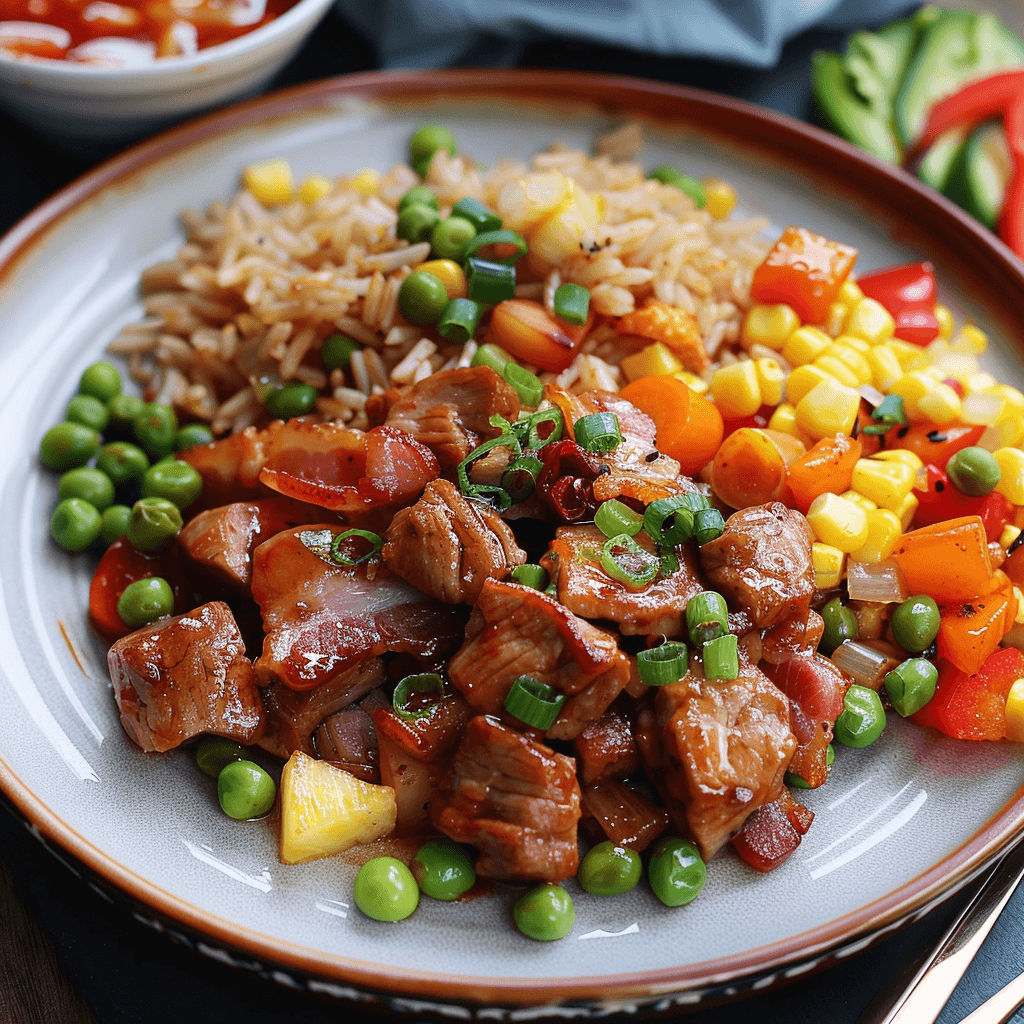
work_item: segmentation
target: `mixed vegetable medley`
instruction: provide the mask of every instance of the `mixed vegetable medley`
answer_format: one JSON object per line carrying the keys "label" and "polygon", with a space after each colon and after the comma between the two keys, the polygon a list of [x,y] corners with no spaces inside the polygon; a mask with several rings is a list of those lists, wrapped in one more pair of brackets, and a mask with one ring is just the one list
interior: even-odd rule
{"label": "mixed vegetable medley", "polygon": [[[1024,394],[980,369],[986,336],[972,324],[956,328],[927,262],[853,275],[857,251],[804,227],[788,226],[753,273],[738,345],[709,355],[693,315],[651,296],[620,318],[596,314],[587,287],[562,281],[545,304],[516,296],[517,283],[545,278],[545,246],[578,217],[601,219],[600,203],[576,187],[531,223],[512,227],[476,199],[446,207],[421,183],[397,202],[396,237],[431,249],[403,279],[397,299],[402,321],[465,348],[463,362],[369,396],[365,431],[319,414],[315,385],[281,381],[264,389],[262,420],[219,440],[203,422],[180,424],[174,408],[127,394],[111,362],[88,367],[62,421],[41,439],[42,464],[61,473],[51,535],[69,553],[103,548],[90,590],[90,621],[104,639],[122,725],[143,751],[165,751],[190,741],[228,816],[249,821],[280,805],[280,861],[293,865],[393,836],[415,839],[408,859],[374,856],[359,869],[353,899],[366,915],[388,922],[412,915],[421,897],[456,901],[482,878],[530,886],[515,906],[516,926],[533,939],[559,939],[574,923],[567,877],[598,896],[628,892],[645,877],[666,906],[686,905],[703,889],[707,861],[728,844],[756,871],[771,871],[795,851],[814,816],[798,799],[842,767],[835,748],[870,746],[895,715],[961,740],[1024,740]],[[558,383],[600,322],[618,333],[619,391]],[[726,187],[661,167],[652,176],[725,219],[736,201]],[[252,197],[269,205],[296,200],[276,163],[250,169],[245,180]],[[431,125],[413,136],[410,161],[422,177],[439,150],[455,153],[450,133]],[[335,332],[309,355],[331,371],[347,368],[362,343]]]}

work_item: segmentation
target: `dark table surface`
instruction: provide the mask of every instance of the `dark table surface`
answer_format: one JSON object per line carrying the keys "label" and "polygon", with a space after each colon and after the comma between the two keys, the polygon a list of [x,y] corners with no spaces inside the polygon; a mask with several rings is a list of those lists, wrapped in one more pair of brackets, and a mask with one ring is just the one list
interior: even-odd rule
{"label": "dark table surface", "polygon": [[[87,1022],[110,1024],[175,1021],[322,1024],[358,1013],[348,1006],[318,1002],[269,981],[204,958],[139,924],[122,906],[110,904],[43,849],[18,820],[0,806],[0,1024]],[[624,50],[543,40],[528,46],[520,62],[523,66],[568,68],[635,75],[715,90],[804,119],[814,119],[807,72],[815,48],[840,49],[844,40],[838,33],[811,31],[788,43],[779,66],[764,71],[700,60],[656,58]],[[729,1024],[754,1018],[762,1024],[852,1024],[895,970],[932,946],[960,905],[958,896],[924,919],[830,969],[744,1002],[686,1017],[689,1024]],[[0,234],[57,190],[91,168],[97,162],[58,154],[13,120],[0,113]],[[941,1016],[941,1024],[954,1024],[1024,967],[1024,893],[1017,894]],[[378,67],[375,49],[332,12],[276,83],[280,86]]]}

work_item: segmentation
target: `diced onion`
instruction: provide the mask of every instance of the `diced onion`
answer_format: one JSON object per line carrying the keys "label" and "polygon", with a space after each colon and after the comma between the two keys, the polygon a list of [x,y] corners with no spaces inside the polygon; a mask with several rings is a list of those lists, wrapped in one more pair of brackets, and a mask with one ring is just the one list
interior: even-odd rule
{"label": "diced onion", "polygon": [[903,574],[895,558],[889,558],[877,563],[850,561],[847,572],[847,581],[850,600],[878,603],[901,603],[909,596]]}
{"label": "diced onion", "polygon": [[901,664],[904,659],[902,652],[890,645],[881,641],[845,641],[832,653],[831,660],[856,683],[876,691],[880,690],[886,674]]}

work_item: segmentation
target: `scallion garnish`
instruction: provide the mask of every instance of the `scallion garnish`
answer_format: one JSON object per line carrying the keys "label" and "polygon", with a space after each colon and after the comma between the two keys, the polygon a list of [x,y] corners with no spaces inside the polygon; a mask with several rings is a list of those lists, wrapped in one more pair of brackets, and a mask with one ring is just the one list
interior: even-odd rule
{"label": "scallion garnish", "polygon": [[706,193],[701,183],[671,166],[663,166],[653,170],[646,176],[650,179],[655,179],[665,184],[674,186],[691,198],[698,209],[703,209],[706,205]]}
{"label": "scallion garnish", "polygon": [[664,547],[661,551],[660,574],[664,577],[668,577],[680,569],[678,558],[673,548],[669,547]]}
{"label": "scallion garnish", "polygon": [[691,642],[698,646],[729,633],[728,608],[724,597],[716,592],[706,591],[698,594],[689,600],[686,609],[686,616],[688,632]]}
{"label": "scallion garnish", "polygon": [[536,375],[510,360],[504,367],[503,374],[504,380],[515,389],[522,405],[529,408],[534,408],[540,403],[543,397],[543,384]]}
{"label": "scallion garnish", "polygon": [[511,574],[513,580],[519,584],[543,591],[548,587],[549,580],[547,571],[541,565],[528,563],[514,568]]}
{"label": "scallion garnish", "polygon": [[656,647],[642,650],[637,655],[637,665],[640,681],[647,685],[664,685],[677,682],[685,676],[688,670],[688,651],[684,642],[668,641]]}
{"label": "scallion garnish", "polygon": [[472,223],[478,233],[493,231],[502,228],[502,220],[500,216],[472,197],[467,197],[456,202],[452,208],[452,215],[464,218]]}
{"label": "scallion garnish", "polygon": [[516,281],[516,275],[513,267],[480,259],[476,257],[471,257],[466,260],[467,296],[474,301],[487,304],[495,304],[514,297]]}
{"label": "scallion garnish", "polygon": [[468,475],[469,468],[476,461],[495,448],[506,447],[517,457],[522,454],[521,444],[509,429],[487,441],[471,452],[456,468],[457,480],[461,493],[466,497],[489,504],[503,511],[510,507],[512,501],[508,493],[501,487],[489,484],[480,484],[471,482]]}
{"label": "scallion garnish", "polygon": [[905,412],[903,398],[899,395],[891,394],[885,396],[880,404],[876,406],[871,415],[873,422],[861,428],[861,433],[880,435],[886,433],[894,427],[907,425],[908,421]]}
{"label": "scallion garnish", "polygon": [[[506,229],[499,230],[486,230],[476,236],[467,246],[464,253],[466,258],[474,256],[483,249],[491,250],[481,255],[492,262],[512,266],[528,251],[527,243],[520,233]],[[510,247],[512,252],[505,252]]]}
{"label": "scallion garnish", "polygon": [[432,714],[444,695],[444,684],[442,678],[437,673],[425,673],[406,676],[396,686],[393,696],[393,709],[400,718],[407,721],[412,721],[426,717]]}
{"label": "scallion garnish", "polygon": [[659,545],[671,548],[690,539],[693,533],[694,513],[688,502],[689,495],[678,495],[673,497],[658,499],[647,506],[643,519],[643,529]]}
{"label": "scallion garnish", "polygon": [[[382,549],[384,541],[381,536],[373,532],[360,529],[349,529],[335,536],[330,549],[331,557],[338,565],[353,566],[366,561],[375,555]],[[358,557],[351,557],[344,549],[352,539],[364,540],[370,544],[369,549]]]}
{"label": "scallion garnish", "polygon": [[607,538],[623,534],[633,537],[643,529],[643,517],[625,504],[615,499],[610,499],[603,502],[596,511],[594,520],[595,524]]}
{"label": "scallion garnish", "polygon": [[542,730],[547,730],[557,718],[560,710],[566,699],[565,694],[559,693],[549,686],[531,677],[523,675],[514,681],[504,702],[504,707],[507,712],[527,725]]}
{"label": "scallion garnish", "polygon": [[612,578],[630,587],[637,588],[645,586],[657,577],[660,566],[660,559],[642,547],[628,534],[623,533],[608,539],[601,550],[600,561],[605,572]]}
{"label": "scallion garnish", "polygon": [[557,406],[550,407],[521,417],[511,426],[524,449],[538,450],[548,444],[559,440],[562,436],[564,425],[563,414]]}
{"label": "scallion garnish", "polygon": [[603,412],[586,415],[575,421],[574,426],[575,441],[583,448],[593,453],[605,453],[613,451],[624,440],[615,413]]}
{"label": "scallion garnish", "polygon": [[702,649],[705,675],[707,679],[733,680],[739,675],[737,638],[735,634],[730,633],[705,643]]}
{"label": "scallion garnish", "polygon": [[560,286],[555,292],[553,304],[554,314],[560,318],[577,325],[581,325],[585,323],[589,314],[590,292],[584,287],[574,283],[567,283]]}
{"label": "scallion garnish", "polygon": [[693,535],[698,545],[702,545],[715,539],[721,535],[725,527],[724,517],[719,509],[709,508],[695,512],[693,518]]}
{"label": "scallion garnish", "polygon": [[463,344],[476,333],[483,310],[482,305],[467,298],[455,298],[449,300],[437,323],[436,328],[439,334],[448,341],[458,344]]}
{"label": "scallion garnish", "polygon": [[505,367],[511,360],[511,356],[498,346],[488,343],[480,346],[474,354],[470,362],[470,367],[487,366],[502,376]]}
{"label": "scallion garnish", "polygon": [[501,479],[501,486],[508,494],[512,503],[516,504],[528,498],[535,491],[537,477],[544,465],[539,458],[530,454],[523,454],[514,459],[505,470]]}

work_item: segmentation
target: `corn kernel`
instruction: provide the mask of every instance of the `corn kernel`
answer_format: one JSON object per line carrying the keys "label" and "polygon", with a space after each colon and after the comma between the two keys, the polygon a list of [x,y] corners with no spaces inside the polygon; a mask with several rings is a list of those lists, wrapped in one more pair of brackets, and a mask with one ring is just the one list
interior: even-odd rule
{"label": "corn kernel", "polygon": [[776,351],[780,351],[791,333],[800,327],[800,318],[790,306],[783,304],[758,304],[751,307],[744,320],[742,334],[742,344],[747,348],[755,344],[762,344]]}
{"label": "corn kernel", "polygon": [[370,195],[376,192],[379,186],[380,178],[379,172],[371,168],[363,168],[357,172],[349,181],[349,185],[357,191],[366,196]]}
{"label": "corn kernel", "polygon": [[824,353],[832,345],[832,340],[821,328],[805,325],[792,332],[782,345],[782,356],[793,366],[800,366],[811,362]]}
{"label": "corn kernel", "polygon": [[991,389],[997,386],[997,382],[993,375],[985,371],[980,371],[967,377],[963,382],[965,393],[972,393]]}
{"label": "corn kernel", "polygon": [[292,173],[289,163],[282,158],[249,165],[243,170],[243,186],[263,205],[281,205],[290,201],[293,197],[293,182]]}
{"label": "corn kernel", "polygon": [[466,297],[467,287],[465,275],[459,264],[452,260],[446,259],[438,259],[424,262],[416,269],[431,274],[439,279],[445,287],[447,295],[449,299]]}
{"label": "corn kernel", "polygon": [[999,544],[1005,549],[1010,548],[1022,532],[1020,528],[1008,523],[1003,529],[999,538]]}
{"label": "corn kernel", "polygon": [[744,360],[728,366],[724,366],[715,371],[711,383],[711,393],[720,412],[724,418],[737,418],[749,416],[756,412],[762,403],[762,399],[755,362],[751,360]]}
{"label": "corn kernel", "polygon": [[298,188],[298,198],[306,205],[311,205],[331,192],[331,180],[321,175],[313,175],[304,179]]}
{"label": "corn kernel", "polygon": [[896,353],[889,344],[882,344],[874,348],[865,356],[872,372],[871,382],[879,391],[886,392],[891,385],[903,375],[903,370]]}
{"label": "corn kernel", "polygon": [[993,389],[986,389],[972,392],[966,395],[962,402],[961,418],[966,424],[991,426],[997,423],[1007,415],[1007,404],[1005,398]]}
{"label": "corn kernel", "polygon": [[841,334],[836,339],[836,344],[851,348],[865,357],[875,346],[871,345],[862,338],[847,334]]}
{"label": "corn kernel", "polygon": [[1013,683],[1008,693],[1005,710],[1006,728],[1006,738],[1014,742],[1024,742],[1024,678],[1020,678]]}
{"label": "corn kernel", "polygon": [[1000,468],[1000,479],[995,489],[1014,505],[1024,505],[1024,452],[1017,448],[1004,447],[993,452],[993,457]]}
{"label": "corn kernel", "polygon": [[912,490],[916,475],[915,470],[900,461],[880,461],[872,459],[859,459],[854,468],[851,481],[851,488],[866,496],[880,506],[893,511],[899,508],[904,499]]}
{"label": "corn kernel", "polygon": [[849,307],[840,302],[836,301],[831,304],[825,320],[824,328],[827,334],[836,337],[842,333],[849,314]]}
{"label": "corn kernel", "polygon": [[1016,388],[1006,384],[997,384],[992,390],[1001,395],[1006,400],[1008,407],[1019,412],[1024,412],[1024,394]]}
{"label": "corn kernel", "polygon": [[893,448],[895,449],[884,449],[871,456],[872,459],[885,462],[891,461],[900,462],[910,467],[916,474],[924,468],[924,464],[921,458],[915,453],[907,449]]}
{"label": "corn kernel", "polygon": [[938,337],[943,340],[947,340],[952,336],[955,325],[954,319],[950,310],[945,306],[937,303],[934,309],[934,315],[938,324],[939,333]]}
{"label": "corn kernel", "polygon": [[827,357],[836,359],[848,368],[857,378],[857,386],[870,383],[872,379],[871,368],[862,352],[848,343],[846,339],[851,336],[843,336],[828,350]]}
{"label": "corn kernel", "polygon": [[829,590],[838,587],[843,577],[846,559],[846,554],[837,548],[817,541],[812,544],[812,563],[814,570],[816,588],[820,591]]}
{"label": "corn kernel", "polygon": [[841,302],[851,307],[857,304],[864,296],[862,291],[859,286],[853,279],[847,278],[840,287],[837,298]]}
{"label": "corn kernel", "polygon": [[866,513],[868,524],[868,537],[864,544],[850,555],[851,560],[860,562],[877,563],[889,558],[903,532],[900,520],[894,512],[888,509],[880,508]]}
{"label": "corn kernel", "polygon": [[1024,592],[1018,587],[1014,585],[1013,592],[1017,607],[1014,624],[1024,624]]}
{"label": "corn kernel", "polygon": [[919,500],[912,490],[904,499],[898,508],[894,510],[900,520],[903,531],[909,530],[919,505]]}
{"label": "corn kernel", "polygon": [[705,195],[705,207],[710,215],[715,219],[723,219],[733,210],[737,202],[737,195],[732,185],[720,179],[714,178],[707,178],[702,182]]}
{"label": "corn kernel", "polygon": [[924,354],[925,350],[919,346],[896,338],[891,338],[886,343],[892,350],[905,370],[911,368],[916,364],[920,364],[928,359]]}
{"label": "corn kernel", "polygon": [[934,388],[934,381],[922,371],[916,370],[905,374],[893,383],[888,390],[890,394],[898,395],[903,398],[904,410],[909,420],[918,420],[923,418],[919,408],[919,401]]}
{"label": "corn kernel", "polygon": [[959,418],[962,411],[962,402],[957,392],[947,384],[941,383],[918,400],[918,409],[923,416],[939,426],[944,426]]}
{"label": "corn kernel", "polygon": [[769,421],[768,428],[800,438],[804,436],[797,425],[795,406],[788,402],[778,404]]}
{"label": "corn kernel", "polygon": [[828,372],[816,366],[809,364],[797,368],[790,373],[786,382],[786,393],[788,401],[792,403],[797,403],[819,383],[836,381]]}
{"label": "corn kernel", "polygon": [[980,355],[986,351],[988,343],[987,335],[973,324],[967,324],[960,330],[960,337],[968,343],[974,353]]}
{"label": "corn kernel", "polygon": [[857,491],[851,489],[844,492],[841,497],[856,504],[866,512],[871,511],[878,508],[877,503]]}
{"label": "corn kernel", "polygon": [[862,382],[854,372],[842,361],[832,356],[830,352],[815,359],[813,365],[827,373],[842,384],[852,388],[858,388]]}
{"label": "corn kernel", "polygon": [[860,406],[860,396],[858,392],[835,381],[827,381],[818,384],[796,403],[797,425],[813,438],[818,439],[839,433],[848,434],[852,431]]}
{"label": "corn kernel", "polygon": [[1006,447],[1021,447],[1024,443],[1024,414],[1004,408],[1003,413],[995,424],[989,425],[978,442],[979,446],[983,447],[990,451]]}
{"label": "corn kernel", "polygon": [[709,389],[709,384],[701,377],[687,371],[682,371],[672,374],[675,378],[685,383],[690,390],[698,394],[705,394]]}
{"label": "corn kernel", "polygon": [[771,358],[761,358],[754,361],[761,397],[762,404],[776,406],[782,401],[786,379],[786,375],[777,361]]}
{"label": "corn kernel", "polygon": [[851,309],[850,315],[845,325],[845,332],[863,339],[873,345],[887,341],[894,336],[895,325],[892,315],[876,299],[864,298]]}
{"label": "corn kernel", "polygon": [[620,366],[627,379],[631,381],[645,377],[666,375],[682,372],[683,368],[682,364],[667,346],[660,342],[655,342],[640,351],[622,358]]}
{"label": "corn kernel", "polygon": [[856,504],[832,493],[824,493],[816,498],[812,503],[807,514],[807,520],[819,541],[848,553],[855,551],[864,545],[868,537],[868,526],[867,513]]}

